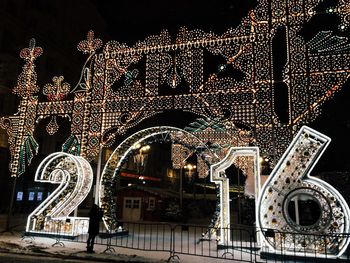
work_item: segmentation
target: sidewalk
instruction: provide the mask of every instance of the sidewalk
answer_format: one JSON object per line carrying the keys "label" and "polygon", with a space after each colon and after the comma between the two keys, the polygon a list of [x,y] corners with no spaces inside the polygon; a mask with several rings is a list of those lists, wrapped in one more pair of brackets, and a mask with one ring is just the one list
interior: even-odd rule
{"label": "sidewalk", "polygon": [[[86,252],[84,243],[77,243],[64,241],[63,246],[51,246],[56,243],[54,239],[37,237],[34,239],[26,238],[22,240],[21,233],[16,232],[14,233],[6,233],[8,232],[0,234],[0,262],[48,262],[52,263],[65,262],[122,262],[138,263],[140,262],[153,263],[165,263],[168,255],[164,255],[164,259],[152,259],[140,256],[130,254],[128,255],[118,253],[119,248],[115,248],[115,252],[104,252],[106,247],[101,245],[96,245],[94,249],[96,253],[92,254]],[[139,254],[138,251],[133,251]]]}
{"label": "sidewalk", "polygon": [[[86,244],[73,241],[61,240],[65,246],[54,245],[57,239],[50,237],[36,237],[32,239],[28,237],[22,240],[22,235],[26,221],[27,215],[23,214],[21,215],[15,215],[12,220],[11,227],[14,233],[4,232],[0,232],[0,262],[47,262],[51,263],[62,262],[127,262],[134,263],[138,262],[155,263],[164,263],[169,259],[170,253],[167,249],[170,245],[170,235],[167,235],[167,231],[160,228],[158,232],[153,234],[153,239],[144,238],[145,234],[150,234],[150,227],[146,232],[143,225],[140,230],[138,226],[130,225],[130,241],[140,242],[139,249],[125,248],[129,246],[124,242],[124,247],[118,246],[113,246],[114,251],[105,251],[108,245],[95,245],[94,249],[96,253],[92,254],[86,253]],[[177,250],[185,252],[181,254],[175,254],[179,257],[170,262],[193,263],[217,263],[238,262],[232,259],[230,260],[220,258],[220,255],[215,253],[222,253],[222,251],[217,251],[214,246],[207,248],[208,244],[200,243],[196,242],[195,236],[190,235],[188,241],[185,236],[183,241],[179,241],[181,245]],[[190,255],[186,255],[187,252],[194,253],[196,248],[200,251],[204,248],[204,254],[208,254],[210,249],[212,257],[206,257]],[[0,231],[3,231],[6,224],[6,215],[0,214]],[[159,233],[159,251],[156,248]],[[180,231],[176,237],[177,239],[182,236]],[[154,251],[146,250],[151,247]],[[200,230],[197,234],[202,234]],[[98,238],[96,241],[102,242]],[[244,255],[240,252],[239,255]]]}
{"label": "sidewalk", "polygon": [[[67,241],[63,241],[64,246],[52,246],[56,240],[52,238],[36,237],[34,240],[27,237],[22,241],[21,232],[15,232],[13,233],[4,233],[0,234],[0,263],[4,262],[9,263],[25,263],[29,262],[44,263],[58,263],[65,262],[69,263],[96,262],[110,262],[119,263],[123,262],[134,263],[166,263],[170,255],[170,252],[159,252],[143,250],[136,250],[118,247],[114,247],[115,252],[104,252],[106,249],[106,245],[95,245],[94,249],[96,253],[92,254],[86,252],[86,244]],[[209,258],[197,256],[185,255],[179,255],[180,259],[173,259],[169,262],[194,263],[216,263],[239,262],[234,260],[228,260],[217,258]]]}

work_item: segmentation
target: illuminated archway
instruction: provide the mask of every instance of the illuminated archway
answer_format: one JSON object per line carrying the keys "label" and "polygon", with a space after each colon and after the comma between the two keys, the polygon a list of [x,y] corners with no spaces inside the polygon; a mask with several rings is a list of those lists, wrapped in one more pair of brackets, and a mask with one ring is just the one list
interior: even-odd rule
{"label": "illuminated archway", "polygon": [[167,126],[160,126],[158,127],[154,127],[142,130],[132,135],[123,141],[113,152],[109,158],[102,172],[99,190],[99,201],[100,205],[104,210],[104,221],[107,229],[115,229],[117,224],[116,212],[116,205],[113,197],[114,193],[113,188],[114,188],[114,184],[119,176],[121,167],[128,157],[137,147],[137,145],[141,145],[150,140],[157,140],[170,141],[173,143],[179,143],[185,145],[190,148],[196,148],[196,154],[208,165],[220,161],[219,157],[208,148],[207,145],[192,134],[184,130],[178,128]]}

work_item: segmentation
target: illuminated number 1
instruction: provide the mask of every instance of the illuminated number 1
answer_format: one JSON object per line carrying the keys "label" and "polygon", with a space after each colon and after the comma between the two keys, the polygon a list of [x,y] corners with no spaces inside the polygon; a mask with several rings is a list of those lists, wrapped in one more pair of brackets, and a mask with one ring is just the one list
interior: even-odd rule
{"label": "illuminated number 1", "polygon": [[234,162],[237,157],[253,157],[253,165],[254,169],[253,171],[255,179],[255,195],[257,200],[260,187],[259,153],[259,149],[256,147],[234,147],[236,148],[231,148],[225,158],[218,163],[211,166],[211,181],[219,185],[220,193],[220,211],[219,222],[220,229],[219,240],[220,238],[219,245],[228,245],[231,240],[231,234],[229,230],[230,226],[230,212],[229,189],[229,180],[224,173],[226,169],[230,167]]}

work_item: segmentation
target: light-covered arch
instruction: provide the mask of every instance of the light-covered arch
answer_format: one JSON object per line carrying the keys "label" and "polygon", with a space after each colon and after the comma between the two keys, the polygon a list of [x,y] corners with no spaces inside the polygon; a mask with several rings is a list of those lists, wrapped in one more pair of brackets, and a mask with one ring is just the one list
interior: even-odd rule
{"label": "light-covered arch", "polygon": [[159,126],[142,130],[132,135],[123,141],[113,152],[109,158],[103,170],[101,177],[99,188],[99,203],[104,211],[104,219],[105,225],[108,230],[112,230],[116,228],[117,220],[115,210],[116,212],[116,205],[113,196],[114,194],[113,189],[119,175],[121,167],[130,154],[134,151],[137,145],[141,145],[149,140],[158,136],[163,140],[167,140],[173,142],[181,142],[186,144],[186,141],[189,141],[199,149],[201,153],[201,157],[209,164],[215,163],[219,161],[219,157],[206,146],[206,144],[191,133],[175,127],[167,126]]}

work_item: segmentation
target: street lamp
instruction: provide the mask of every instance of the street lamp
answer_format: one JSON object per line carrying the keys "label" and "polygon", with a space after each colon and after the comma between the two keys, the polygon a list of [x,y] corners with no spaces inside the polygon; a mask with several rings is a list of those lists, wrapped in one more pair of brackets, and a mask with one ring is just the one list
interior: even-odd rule
{"label": "street lamp", "polygon": [[191,178],[192,176],[192,171],[196,169],[196,165],[188,164],[183,167],[188,170],[188,177]]}
{"label": "street lamp", "polygon": [[145,145],[141,147],[141,144],[138,143],[133,146],[134,151],[138,149],[138,153],[134,156],[134,159],[137,164],[137,169],[140,181],[141,180],[144,178],[140,178],[143,176],[140,176],[141,170],[141,166],[145,165],[144,164],[144,154],[148,152],[150,149],[151,148],[150,145]]}
{"label": "street lamp", "polygon": [[267,157],[260,157],[259,160],[261,168],[260,171],[261,169],[261,175],[267,175],[271,172],[270,169],[270,159]]}
{"label": "street lamp", "polygon": [[181,165],[180,170],[180,207],[182,211],[183,201],[183,180],[182,176],[183,178],[182,170],[183,168],[189,171],[188,175],[189,175],[190,178],[192,175],[192,170],[196,169],[196,165],[188,164],[182,167]]}

